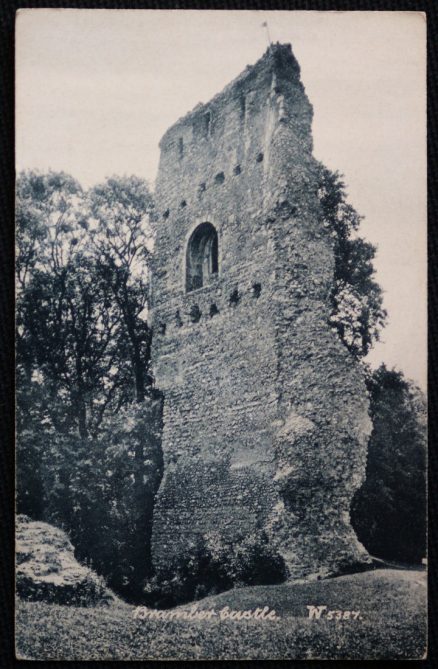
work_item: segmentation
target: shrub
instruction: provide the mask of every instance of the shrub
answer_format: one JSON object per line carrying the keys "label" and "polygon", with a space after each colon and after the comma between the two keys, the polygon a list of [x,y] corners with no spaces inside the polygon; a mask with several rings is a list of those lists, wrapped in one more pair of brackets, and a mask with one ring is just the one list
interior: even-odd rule
{"label": "shrub", "polygon": [[242,536],[233,541],[223,539],[218,533],[214,532],[201,536],[189,547],[185,555],[176,559],[163,569],[158,570],[152,578],[147,581],[144,589],[146,602],[152,606],[165,608],[219,593],[235,586],[281,583],[286,577],[286,569],[282,558],[273,551],[264,532],[259,531],[251,535]]}

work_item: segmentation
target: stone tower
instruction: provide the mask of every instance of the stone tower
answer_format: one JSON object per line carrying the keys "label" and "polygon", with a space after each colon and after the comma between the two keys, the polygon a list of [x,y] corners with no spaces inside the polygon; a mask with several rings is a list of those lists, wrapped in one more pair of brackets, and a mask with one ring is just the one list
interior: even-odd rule
{"label": "stone tower", "polygon": [[349,508],[353,494],[363,481],[370,424],[367,398],[362,371],[328,323],[335,259],[330,235],[321,222],[318,197],[317,164],[312,155],[312,109],[300,79],[300,69],[289,45],[276,44],[207,104],[199,105],[163,135],[156,193],[158,216],[152,293],[154,337],[152,359],[157,387],[164,392],[163,440],[164,474],[154,510],[152,553],[155,566],[169,564],[175,556],[184,557],[192,541],[212,534],[231,541],[265,531],[274,549],[282,556],[292,578],[329,573],[369,558],[350,526]]}

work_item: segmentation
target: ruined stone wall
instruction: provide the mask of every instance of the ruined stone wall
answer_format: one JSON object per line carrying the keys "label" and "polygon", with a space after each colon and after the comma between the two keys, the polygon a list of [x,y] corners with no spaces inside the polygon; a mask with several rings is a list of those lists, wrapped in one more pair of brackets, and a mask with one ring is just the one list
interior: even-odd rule
{"label": "ruined stone wall", "polygon": [[[312,156],[311,122],[312,111],[299,77],[299,67],[288,45],[273,45],[256,65],[246,71],[206,105],[197,108],[170,128],[161,140],[161,156],[156,195],[159,213],[153,276],[153,363],[157,386],[165,393],[163,439],[164,473],[154,513],[152,551],[157,567],[187,553],[191,542],[214,531],[232,540],[261,528],[268,532],[273,546],[283,555],[292,577],[324,572],[366,557],[349,524],[349,502],[364,475],[367,438],[370,430],[365,389],[360,369],[328,324],[334,261],[331,237],[320,222],[315,161]],[[186,294],[185,273],[187,243],[193,230],[204,221],[215,225],[219,241],[219,271],[206,286]]]}

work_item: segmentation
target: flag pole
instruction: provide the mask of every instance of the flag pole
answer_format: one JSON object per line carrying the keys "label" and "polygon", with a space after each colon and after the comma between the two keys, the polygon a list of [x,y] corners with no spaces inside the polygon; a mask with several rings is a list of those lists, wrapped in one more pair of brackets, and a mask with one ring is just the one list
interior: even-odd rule
{"label": "flag pole", "polygon": [[269,47],[271,45],[271,41],[268,24],[266,21],[262,23],[262,27],[265,27],[266,29],[267,36],[268,42]]}

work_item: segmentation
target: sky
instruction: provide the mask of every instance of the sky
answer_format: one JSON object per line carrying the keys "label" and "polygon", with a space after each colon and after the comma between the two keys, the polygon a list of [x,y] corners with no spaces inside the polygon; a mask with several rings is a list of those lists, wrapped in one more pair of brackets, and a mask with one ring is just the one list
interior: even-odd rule
{"label": "sky", "polygon": [[351,204],[364,216],[360,234],[377,246],[376,277],[382,288],[389,319],[380,341],[366,359],[373,365],[395,366],[426,389],[426,22],[421,12],[206,11],[170,10],[19,10],[16,39],[16,169],[65,170],[88,188],[113,174],[134,174],[147,179],[153,188],[159,160],[158,142],[167,128],[199,102],[206,102],[249,65],[255,63],[268,47],[266,21],[272,42],[290,43],[301,67],[301,77],[314,111],[313,132],[315,157],[331,169],[342,172]]}

